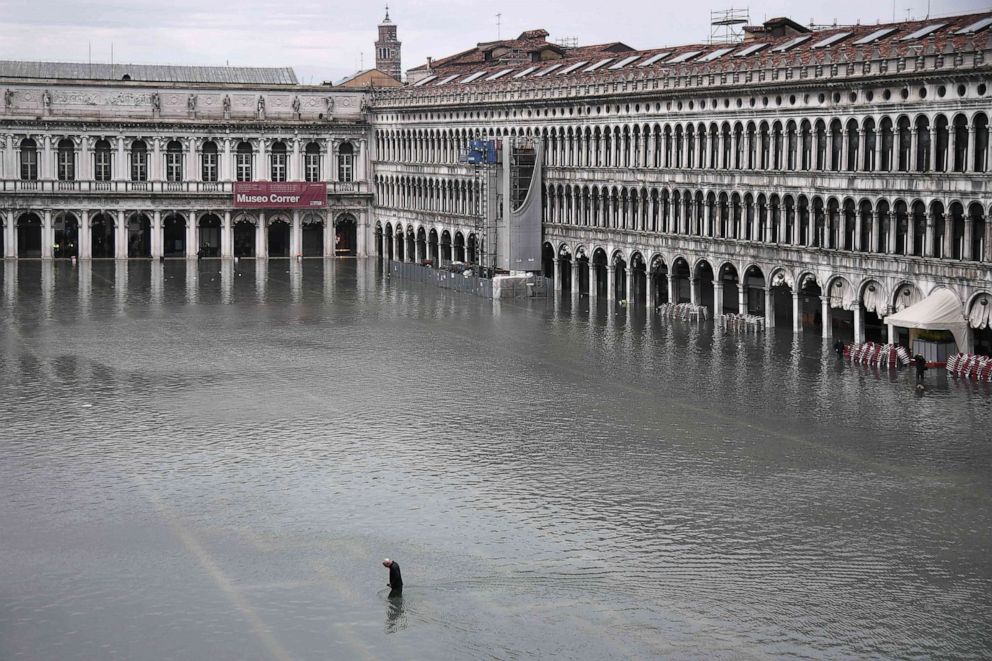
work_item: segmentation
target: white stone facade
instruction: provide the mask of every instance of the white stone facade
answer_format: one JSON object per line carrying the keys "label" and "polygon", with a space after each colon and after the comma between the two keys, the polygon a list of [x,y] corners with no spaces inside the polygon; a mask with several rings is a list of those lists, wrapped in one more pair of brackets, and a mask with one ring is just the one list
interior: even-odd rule
{"label": "white stone facade", "polygon": [[545,151],[544,224],[547,274],[555,276],[556,288],[653,304],[683,300],[730,312],[758,311],[774,324],[777,308],[791,299],[791,322],[797,330],[816,317],[827,334],[831,315],[850,316],[856,340],[864,337],[866,315],[883,316],[944,286],[958,293],[965,313],[992,304],[992,189],[989,115],[992,104],[992,40],[980,38],[967,49],[942,52],[930,44],[914,58],[885,58],[867,51],[862,61],[824,63],[798,60],[770,69],[725,64],[617,73],[601,79],[538,79],[473,85],[450,82],[443,70],[434,73],[447,87],[380,91],[373,102],[375,225],[382,255],[409,259],[446,254],[434,243],[471,244],[476,229],[477,180],[459,158],[471,137],[539,136]]}
{"label": "white stone facade", "polygon": [[[305,254],[331,256],[342,253],[334,228],[340,221],[349,223],[350,254],[365,255],[368,247],[370,202],[367,116],[362,92],[300,86],[102,82],[9,79],[0,81],[0,220],[4,257],[194,257],[200,252],[222,257],[236,256],[245,243],[245,227],[236,232],[239,223],[250,224],[255,236],[242,254],[263,258],[274,244],[283,256]],[[233,207],[233,184],[236,180],[326,182],[329,194],[327,208],[311,210],[252,210]]]}

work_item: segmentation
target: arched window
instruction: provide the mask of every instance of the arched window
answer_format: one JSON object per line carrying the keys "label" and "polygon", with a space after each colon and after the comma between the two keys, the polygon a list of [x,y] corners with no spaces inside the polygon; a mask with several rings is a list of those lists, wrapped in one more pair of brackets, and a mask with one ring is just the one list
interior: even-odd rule
{"label": "arched window", "polygon": [[305,149],[305,180],[308,182],[317,182],[321,180],[321,156],[319,143],[314,142],[309,142]]}
{"label": "arched window", "polygon": [[174,140],[167,143],[166,154],[166,180],[169,182],[181,182],[183,179],[183,152],[181,142]]}
{"label": "arched window", "polygon": [[20,153],[21,179],[33,181],[38,179],[38,152],[36,143],[32,138],[28,138],[21,141],[20,146]]}
{"label": "arched window", "polygon": [[142,182],[147,181],[148,177],[147,162],[147,146],[145,142],[141,140],[137,140],[132,144],[131,151],[131,181],[136,182]]}
{"label": "arched window", "polygon": [[105,139],[100,139],[95,143],[94,150],[94,177],[97,182],[109,182],[112,177],[112,154],[110,142]]}
{"label": "arched window", "polygon": [[218,166],[218,148],[215,142],[211,141],[206,141],[201,148],[202,181],[207,182],[217,182],[219,177]]}
{"label": "arched window", "polygon": [[250,143],[244,141],[238,144],[236,155],[236,175],[237,181],[243,182],[252,180],[253,176],[253,149]]}
{"label": "arched window", "polygon": [[354,165],[354,149],[351,143],[343,143],[338,150],[338,180],[341,182],[349,182],[353,181],[354,177],[353,169]]}
{"label": "arched window", "polygon": [[59,181],[75,181],[75,153],[74,144],[71,139],[66,138],[59,141],[58,145],[57,176]]}
{"label": "arched window", "polygon": [[285,182],[287,179],[287,148],[284,142],[279,141],[273,144],[270,155],[270,171],[271,181],[276,182]]}

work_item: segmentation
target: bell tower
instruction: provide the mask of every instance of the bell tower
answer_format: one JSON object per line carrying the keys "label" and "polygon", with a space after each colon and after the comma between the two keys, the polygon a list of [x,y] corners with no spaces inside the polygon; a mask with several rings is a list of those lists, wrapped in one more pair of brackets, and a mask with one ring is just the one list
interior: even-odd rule
{"label": "bell tower", "polygon": [[386,6],[385,17],[378,27],[378,39],[375,43],[376,53],[376,69],[388,74],[398,80],[402,80],[401,61],[401,43],[397,39],[397,26],[390,20],[388,4]]}

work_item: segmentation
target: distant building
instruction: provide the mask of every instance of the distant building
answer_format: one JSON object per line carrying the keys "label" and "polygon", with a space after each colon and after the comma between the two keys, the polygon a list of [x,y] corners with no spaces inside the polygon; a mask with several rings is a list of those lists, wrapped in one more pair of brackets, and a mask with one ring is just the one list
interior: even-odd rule
{"label": "distant building", "polygon": [[398,80],[402,80],[401,55],[401,43],[397,39],[397,26],[390,20],[387,4],[385,18],[378,28],[379,39],[375,42],[376,52],[376,69]]}
{"label": "distant building", "polygon": [[388,87],[400,87],[404,84],[392,76],[384,72],[377,69],[370,69],[360,71],[345,78],[333,84],[334,87],[353,88],[364,88],[373,87],[377,88]]}

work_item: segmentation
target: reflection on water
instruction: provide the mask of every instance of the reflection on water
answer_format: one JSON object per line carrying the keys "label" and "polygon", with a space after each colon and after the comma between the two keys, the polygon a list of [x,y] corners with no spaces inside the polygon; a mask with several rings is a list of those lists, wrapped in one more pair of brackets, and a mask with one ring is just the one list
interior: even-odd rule
{"label": "reflection on water", "polygon": [[404,611],[404,598],[401,591],[391,591],[387,599],[387,610],[385,628],[386,634],[395,633],[404,629],[407,627],[406,617]]}
{"label": "reflection on water", "polygon": [[[929,373],[927,394],[916,397],[912,374],[855,367],[837,360],[828,341],[779,329],[765,335],[729,335],[711,326],[674,322],[584,299],[493,303],[389,279],[371,262],[307,260],[47,263],[4,261],[0,273],[0,658],[446,658],[552,656],[598,659],[661,656],[734,657],[763,655],[981,657],[992,655],[992,460],[989,387]],[[386,598],[380,557],[397,557],[413,587],[399,601]]]}

